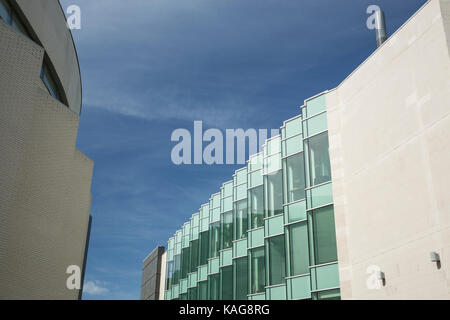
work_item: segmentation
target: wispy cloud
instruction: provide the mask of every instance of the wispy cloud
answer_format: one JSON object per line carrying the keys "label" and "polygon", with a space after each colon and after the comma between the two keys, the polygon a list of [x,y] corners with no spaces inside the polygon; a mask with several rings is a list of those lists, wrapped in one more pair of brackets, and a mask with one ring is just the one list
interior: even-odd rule
{"label": "wispy cloud", "polygon": [[83,291],[84,293],[95,296],[102,295],[109,293],[109,289],[105,287],[106,283],[96,280],[92,281],[88,281],[84,284]]}

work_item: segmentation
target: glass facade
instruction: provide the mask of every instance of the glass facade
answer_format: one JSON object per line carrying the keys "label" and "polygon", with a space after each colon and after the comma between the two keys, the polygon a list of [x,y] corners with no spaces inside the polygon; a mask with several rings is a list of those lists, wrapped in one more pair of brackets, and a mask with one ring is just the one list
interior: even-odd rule
{"label": "glass facade", "polygon": [[223,184],[219,192],[213,195],[168,242],[165,299],[239,300],[302,299],[323,300],[340,299],[335,226],[331,185],[331,175],[326,115],[325,95],[320,95],[307,101],[302,108],[302,114],[284,122],[280,135],[267,140],[260,153],[250,157],[246,167],[236,171],[232,180]]}

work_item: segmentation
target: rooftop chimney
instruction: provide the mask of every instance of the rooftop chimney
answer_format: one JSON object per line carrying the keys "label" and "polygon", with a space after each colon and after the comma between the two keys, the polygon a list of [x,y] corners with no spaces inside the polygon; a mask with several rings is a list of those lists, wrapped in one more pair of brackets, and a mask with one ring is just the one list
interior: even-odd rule
{"label": "rooftop chimney", "polygon": [[384,11],[379,10],[375,12],[375,23],[377,47],[380,47],[387,39],[386,27]]}

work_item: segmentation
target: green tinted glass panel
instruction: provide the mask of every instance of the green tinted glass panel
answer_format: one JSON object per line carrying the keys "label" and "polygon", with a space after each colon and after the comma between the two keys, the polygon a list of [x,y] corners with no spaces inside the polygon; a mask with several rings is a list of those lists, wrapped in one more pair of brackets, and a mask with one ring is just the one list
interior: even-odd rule
{"label": "green tinted glass panel", "polygon": [[306,198],[305,197],[305,185],[304,162],[304,156],[303,154],[304,153],[292,156],[286,159],[286,169],[288,201],[288,202],[292,202]]}
{"label": "green tinted glass panel", "polygon": [[307,299],[311,297],[311,288],[310,277],[308,276],[304,276],[302,277],[292,278],[287,280],[288,299]]}
{"label": "green tinted glass panel", "polygon": [[311,186],[321,184],[326,182],[331,181],[331,173],[329,153],[328,134],[326,132],[308,139],[309,155],[310,179]]}
{"label": "green tinted glass panel", "polygon": [[173,281],[173,285],[177,285],[178,284],[180,279],[181,265],[181,255],[178,255],[174,256],[174,266]]}
{"label": "green tinted glass panel", "polygon": [[208,262],[208,274],[218,273],[219,271],[219,258],[215,258],[213,259],[209,259]]}
{"label": "green tinted glass panel", "polygon": [[193,287],[197,286],[197,277],[198,273],[196,272],[192,273],[191,272],[188,276],[188,287]]}
{"label": "green tinted glass panel", "polygon": [[243,183],[247,181],[247,172],[246,168],[244,168],[236,172],[236,178],[237,184],[239,184]]}
{"label": "green tinted glass panel", "polygon": [[232,249],[230,248],[231,249],[224,250],[220,252],[220,256],[221,258],[220,262],[220,266],[232,265]]}
{"label": "green tinted glass panel", "polygon": [[264,245],[264,228],[261,228],[259,229],[254,230],[250,233],[249,231],[249,237],[248,239],[249,247],[253,247],[262,246]]}
{"label": "green tinted glass panel", "polygon": [[207,280],[208,269],[208,265],[198,266],[198,281],[202,281]]}
{"label": "green tinted glass panel", "polygon": [[301,124],[302,118],[300,117],[297,118],[286,122],[286,137],[290,137],[294,135],[296,135],[302,133],[302,122]]}
{"label": "green tinted glass panel", "polygon": [[170,290],[172,286],[173,280],[173,269],[174,263],[175,262],[171,261],[167,263],[166,284],[166,290]]}
{"label": "green tinted glass panel", "polygon": [[239,200],[244,199],[247,197],[247,184],[241,184],[235,188],[236,193],[235,196],[235,200]]}
{"label": "green tinted glass panel", "polygon": [[276,171],[281,169],[281,162],[282,156],[281,158],[281,153],[266,157],[265,160],[265,173],[272,173]]}
{"label": "green tinted glass panel", "polygon": [[226,183],[225,185],[224,183],[223,193],[223,197],[233,196],[232,195],[232,191],[233,183]]}
{"label": "green tinted glass panel", "polygon": [[219,274],[213,274],[215,275],[211,275],[208,277],[209,293],[209,300],[218,300],[219,298],[219,281],[220,279]]}
{"label": "green tinted glass panel", "polygon": [[235,205],[235,240],[238,240],[246,237],[247,227],[248,229],[247,212],[247,200],[241,200],[243,201],[236,202]]}
{"label": "green tinted glass panel", "polygon": [[222,207],[223,212],[230,211],[232,210],[232,206],[233,202],[232,201],[232,197],[228,197],[223,200],[223,209]]}
{"label": "green tinted glass panel", "polygon": [[234,212],[230,211],[223,214],[221,223],[222,225],[222,241],[221,248],[224,249],[228,248],[232,246],[233,232],[233,213]]}
{"label": "green tinted glass panel", "polygon": [[307,130],[308,128],[307,136],[311,136],[316,134],[327,130],[327,116],[326,112],[321,114],[313,117],[307,120]]}
{"label": "green tinted glass panel", "polygon": [[332,191],[332,185],[333,184],[329,183],[327,184],[321,185],[308,190],[307,192],[308,208],[309,209],[329,204],[333,202]]}
{"label": "green tinted glass panel", "polygon": [[209,258],[219,257],[218,256],[220,244],[220,222],[217,222],[210,225],[209,238]]}
{"label": "green tinted glass panel", "polygon": [[266,297],[265,293],[260,293],[262,294],[256,294],[248,297],[248,300],[265,300],[265,295]]}
{"label": "green tinted glass panel", "polygon": [[200,233],[200,248],[199,261],[199,265],[203,265],[207,264],[208,255],[209,245],[209,232],[208,231]]}
{"label": "green tinted glass panel", "polygon": [[190,249],[191,247],[190,254],[190,272],[194,272],[197,270],[199,259],[199,254],[198,256],[199,250],[199,240],[197,239],[198,240],[191,241],[191,244]]}
{"label": "green tinted glass panel", "polygon": [[188,299],[191,300],[196,300],[198,299],[197,294],[197,287],[192,288],[188,289]]}
{"label": "green tinted glass panel", "polygon": [[264,292],[265,282],[265,266],[264,247],[254,249],[250,251],[250,293],[259,293]]}
{"label": "green tinted glass panel", "polygon": [[326,111],[326,95],[324,94],[322,95],[317,97],[311,100],[307,101],[307,117],[309,117],[313,116],[318,113],[325,111]]}
{"label": "green tinted glass panel", "polygon": [[286,213],[288,218],[287,221],[290,222],[288,223],[306,219],[306,201],[300,201],[302,202],[297,202],[287,206]]}
{"label": "green tinted glass panel", "polygon": [[311,269],[312,288],[315,290],[320,290],[332,288],[339,287],[339,275],[338,264],[337,263],[333,264],[328,264]]}
{"label": "green tinted glass panel", "polygon": [[283,202],[282,179],[282,171],[278,171],[277,173],[269,175],[265,177],[266,183],[266,188],[267,204],[265,216],[268,217],[279,214],[283,212]]}
{"label": "green tinted glass panel", "polygon": [[305,274],[309,273],[309,260],[308,237],[307,223],[303,222],[297,224],[291,225],[288,229],[289,239],[290,261],[290,276]]}
{"label": "green tinted glass panel", "polygon": [[303,137],[302,135],[298,135],[298,136],[293,137],[286,140],[285,143],[285,147],[284,156],[288,156],[293,154],[296,153],[303,151]]}
{"label": "green tinted glass panel", "polygon": [[315,257],[315,265],[331,262],[337,261],[337,252],[336,241],[335,224],[334,217],[333,206],[329,206],[324,208],[313,211],[313,226]]}
{"label": "green tinted glass panel", "polygon": [[182,249],[181,260],[181,273],[180,278],[183,279],[187,278],[187,273],[190,272],[190,251],[189,247]]}
{"label": "green tinted glass panel", "polygon": [[246,256],[247,254],[247,240],[245,239],[243,239],[239,241],[235,241],[233,244],[233,257],[237,257]]}
{"label": "green tinted glass panel", "polygon": [[284,232],[284,227],[283,229],[284,223],[284,216],[282,215],[278,215],[278,216],[270,218],[265,220],[265,236],[267,237],[280,234]]}
{"label": "green tinted glass panel", "polygon": [[284,286],[276,286],[278,287],[267,288],[266,293],[267,298],[271,300],[286,300],[286,287]]}
{"label": "green tinted glass panel", "polygon": [[247,300],[247,283],[248,279],[247,274],[247,256],[242,258],[236,259],[233,261],[234,283],[234,300]]}
{"label": "green tinted glass panel", "polygon": [[263,184],[263,177],[261,171],[262,170],[257,170],[259,171],[255,171],[250,174],[250,178],[249,187],[254,187]]}
{"label": "green tinted glass panel", "polygon": [[233,267],[231,266],[226,266],[228,267],[221,268],[220,274],[221,278],[221,299],[224,300],[232,300],[233,298]]}
{"label": "green tinted glass panel", "polygon": [[207,281],[203,281],[198,283],[198,299],[201,300],[207,300],[208,298],[208,283]]}
{"label": "green tinted glass panel", "polygon": [[252,229],[257,228],[263,226],[264,220],[263,187],[261,186],[250,190],[249,191],[250,216],[250,226]]}
{"label": "green tinted glass panel", "polygon": [[285,244],[284,235],[278,236],[268,239],[269,255],[268,259],[269,263],[269,268],[268,272],[269,276],[269,285],[273,285],[280,284],[284,282],[285,274]]}

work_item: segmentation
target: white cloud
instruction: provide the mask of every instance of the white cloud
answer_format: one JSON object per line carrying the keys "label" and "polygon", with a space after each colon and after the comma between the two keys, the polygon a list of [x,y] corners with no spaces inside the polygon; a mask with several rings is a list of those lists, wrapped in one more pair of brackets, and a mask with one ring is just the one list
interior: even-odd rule
{"label": "white cloud", "polygon": [[91,295],[101,295],[105,294],[109,292],[109,289],[103,286],[107,283],[102,283],[101,281],[95,280],[93,281],[88,281],[84,284],[83,291],[83,292],[88,294]]}

